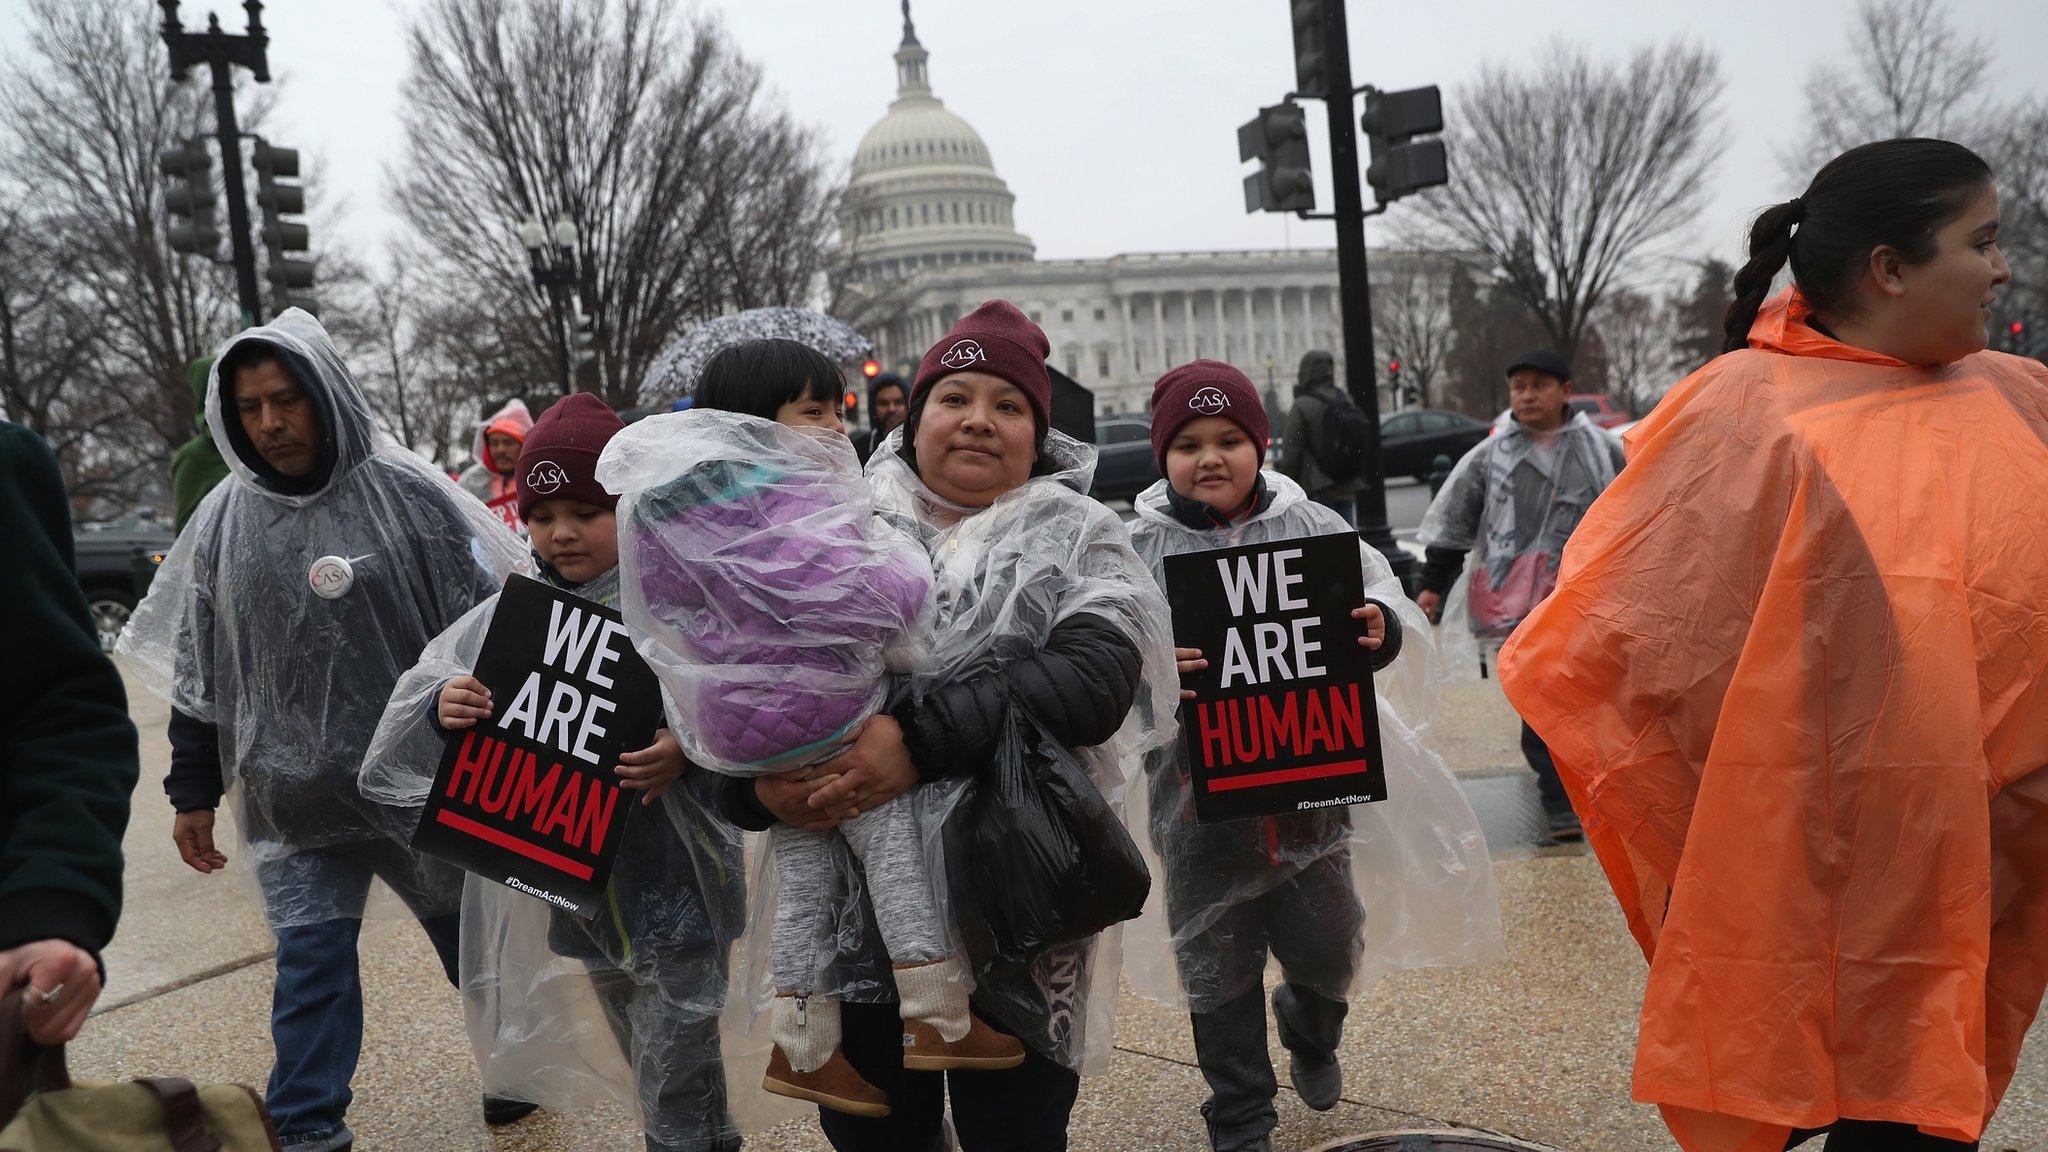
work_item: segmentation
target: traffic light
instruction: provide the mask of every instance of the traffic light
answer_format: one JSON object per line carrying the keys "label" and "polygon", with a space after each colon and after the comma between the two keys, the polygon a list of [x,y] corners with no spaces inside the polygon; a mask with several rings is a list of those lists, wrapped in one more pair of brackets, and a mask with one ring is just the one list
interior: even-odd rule
{"label": "traffic light", "polygon": [[1448,183],[1448,167],[1444,143],[1439,139],[1413,140],[1417,136],[1443,131],[1442,103],[1439,87],[1432,85],[1394,92],[1368,90],[1361,125],[1368,139],[1370,159],[1366,177],[1380,203],[1390,202],[1415,191]]}
{"label": "traffic light", "polygon": [[1246,211],[1292,212],[1313,210],[1315,203],[1304,111],[1300,106],[1290,102],[1262,108],[1258,116],[1238,129],[1240,160],[1258,162],[1260,170],[1244,178]]}
{"label": "traffic light", "polygon": [[257,178],[256,202],[261,215],[260,237],[269,255],[265,273],[271,292],[271,313],[279,313],[293,306],[317,313],[318,305],[311,293],[315,280],[315,266],[310,260],[295,259],[289,254],[308,250],[311,236],[307,225],[282,219],[287,215],[302,215],[305,211],[305,195],[303,185],[281,182],[298,178],[300,171],[298,151],[258,141],[252,150],[252,162]]}
{"label": "traffic light", "polygon": [[215,216],[217,201],[212,184],[213,158],[202,137],[193,137],[178,148],[163,153],[158,163],[166,182],[164,197],[167,218],[168,243],[174,252],[214,257],[223,238]]}
{"label": "traffic light", "polygon": [[[849,389],[843,394],[843,404],[844,418],[851,419],[858,413],[859,395],[855,390]],[[874,361],[868,361],[866,366],[877,366]]]}
{"label": "traffic light", "polygon": [[596,339],[597,332],[595,318],[578,313],[572,328],[572,369],[579,369],[597,360]]}
{"label": "traffic light", "polygon": [[1290,0],[1295,55],[1296,91],[1305,96],[1322,97],[1326,94],[1327,82],[1324,54],[1324,29],[1325,3],[1343,0]]}
{"label": "traffic light", "polygon": [[864,377],[871,380],[880,375],[881,367],[877,360],[870,358],[863,362],[861,370]]}

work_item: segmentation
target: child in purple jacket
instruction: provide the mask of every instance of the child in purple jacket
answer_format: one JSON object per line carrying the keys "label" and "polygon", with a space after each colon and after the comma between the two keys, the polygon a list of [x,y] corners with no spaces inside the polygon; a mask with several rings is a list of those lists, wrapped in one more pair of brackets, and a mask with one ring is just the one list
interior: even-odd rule
{"label": "child in purple jacket", "polygon": [[[905,668],[928,617],[932,572],[923,549],[876,518],[842,419],[843,376],[829,359],[793,340],[756,340],[723,348],[706,364],[691,410],[646,419],[613,439],[598,469],[601,480],[619,494],[621,609],[643,654],[667,686],[681,713],[689,758],[715,771],[744,779],[804,770],[838,755],[885,702],[888,665]],[[861,1117],[887,1115],[888,1098],[858,1074],[839,1051],[839,997],[819,987],[819,972],[834,953],[831,895],[844,881],[835,832],[858,860],[891,960],[905,1028],[904,1066],[923,1070],[1011,1068],[1023,1061],[1022,1044],[977,1020],[969,1010],[970,976],[935,900],[911,792],[824,829],[777,825],[769,833],[779,876],[772,949],[774,1051],[763,1087]]]}

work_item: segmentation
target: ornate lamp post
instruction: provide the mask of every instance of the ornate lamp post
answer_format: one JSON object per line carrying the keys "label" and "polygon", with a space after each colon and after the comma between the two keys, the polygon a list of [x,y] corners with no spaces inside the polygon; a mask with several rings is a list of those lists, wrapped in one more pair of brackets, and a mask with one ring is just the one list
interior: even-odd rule
{"label": "ornate lamp post", "polygon": [[555,219],[551,230],[535,216],[528,216],[518,225],[518,235],[529,256],[530,267],[535,287],[549,303],[551,326],[556,347],[560,389],[565,396],[575,390],[568,345],[569,301],[578,284],[576,255],[579,233],[573,221],[564,214]]}

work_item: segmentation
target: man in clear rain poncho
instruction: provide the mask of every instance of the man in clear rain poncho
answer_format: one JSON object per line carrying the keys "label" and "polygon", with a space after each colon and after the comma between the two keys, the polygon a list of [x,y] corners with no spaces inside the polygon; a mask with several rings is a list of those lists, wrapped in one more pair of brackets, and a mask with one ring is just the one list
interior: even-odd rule
{"label": "man in clear rain poncho", "polygon": [[[1388,799],[1376,803],[1198,825],[1185,747],[1177,741],[1142,758],[1131,824],[1149,833],[1156,893],[1128,941],[1126,971],[1140,995],[1188,1006],[1200,1068],[1213,1093],[1202,1109],[1212,1147],[1223,1152],[1270,1148],[1277,1081],[1267,1049],[1265,973],[1270,953],[1282,975],[1271,1001],[1296,1091],[1311,1108],[1328,1109],[1340,1098],[1341,1074],[1335,1055],[1350,1001],[1393,970],[1485,962],[1502,954],[1498,901],[1483,833],[1454,777],[1420,735],[1437,718],[1442,670],[1425,623],[1378,550],[1360,543],[1366,601],[1386,622],[1373,678]],[[1155,385],[1152,440],[1164,477],[1136,499],[1133,545],[1163,590],[1169,556],[1353,531],[1341,514],[1315,501],[1291,477],[1262,469],[1268,423],[1253,383],[1229,365],[1203,360],[1171,370]]]}
{"label": "man in clear rain poncho", "polygon": [[459,874],[421,859],[393,834],[389,814],[363,799],[356,782],[362,757],[398,676],[415,662],[429,640],[498,588],[524,552],[510,532],[446,476],[378,430],[365,397],[317,320],[296,309],[228,341],[214,365],[205,418],[233,473],[198,506],[124,634],[119,647],[172,703],[172,764],[165,788],[178,812],[174,836],[184,861],[204,874],[229,864],[213,840],[214,810],[227,794],[278,945],[272,1029],[277,1055],[267,1098],[285,1147],[310,1152],[347,1147],[354,1137],[344,1121],[363,1024],[356,942],[371,880],[379,877],[404,900],[434,943],[451,980],[455,977]]}
{"label": "man in clear rain poncho", "polygon": [[[1461,459],[1425,514],[1417,538],[1426,550],[1416,601],[1433,623],[1443,620],[1448,602],[1454,624],[1461,609],[1485,659],[1554,588],[1565,543],[1592,504],[1623,468],[1621,441],[1569,407],[1570,367],[1563,358],[1548,350],[1533,350],[1508,365],[1511,413],[1496,423],[1494,434]],[[1521,735],[1523,751],[1537,777],[1552,839],[1578,839],[1581,829],[1547,748],[1525,722]],[[1449,633],[1443,639],[1447,652],[1463,640]],[[1468,552],[1475,561],[1466,573]]]}

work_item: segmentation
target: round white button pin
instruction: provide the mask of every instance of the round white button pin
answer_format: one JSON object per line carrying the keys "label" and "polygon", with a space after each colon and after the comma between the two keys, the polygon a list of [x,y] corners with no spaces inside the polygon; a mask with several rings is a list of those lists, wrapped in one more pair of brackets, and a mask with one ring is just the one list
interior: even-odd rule
{"label": "round white button pin", "polygon": [[314,562],[309,573],[310,585],[315,594],[327,599],[337,599],[347,594],[355,583],[355,574],[349,559],[331,555],[321,557]]}

